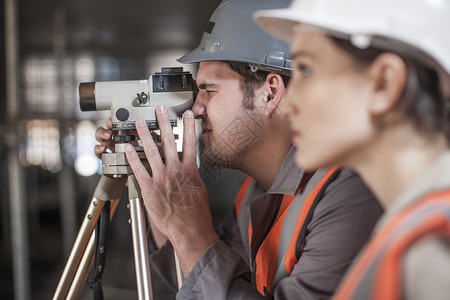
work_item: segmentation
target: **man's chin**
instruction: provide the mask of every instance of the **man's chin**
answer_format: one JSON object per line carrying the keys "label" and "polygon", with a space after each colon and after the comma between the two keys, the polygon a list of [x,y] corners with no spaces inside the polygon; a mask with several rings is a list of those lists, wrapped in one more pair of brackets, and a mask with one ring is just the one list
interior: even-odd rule
{"label": "man's chin", "polygon": [[204,154],[206,153],[201,153],[200,158],[201,164],[205,166],[211,167],[215,167],[219,168],[222,167],[226,167],[226,163],[223,161],[218,160],[216,156],[212,155]]}
{"label": "man's chin", "polygon": [[225,156],[223,152],[219,151],[213,147],[207,147],[200,152],[200,160],[202,164],[209,167],[226,168],[230,168],[231,166],[228,160],[223,158],[225,157]]}

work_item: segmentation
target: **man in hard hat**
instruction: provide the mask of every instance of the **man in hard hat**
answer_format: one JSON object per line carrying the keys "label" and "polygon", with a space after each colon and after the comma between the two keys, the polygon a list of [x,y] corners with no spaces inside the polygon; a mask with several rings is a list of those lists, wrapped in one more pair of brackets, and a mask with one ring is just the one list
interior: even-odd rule
{"label": "man in hard hat", "polygon": [[[177,254],[186,280],[177,295],[177,299],[262,299],[267,296],[276,299],[317,299],[330,297],[353,258],[368,238],[382,210],[378,202],[356,174],[350,170],[337,167],[306,171],[295,166],[289,125],[279,110],[290,74],[289,45],[271,37],[258,28],[250,17],[255,10],[286,7],[290,1],[256,0],[248,1],[224,0],[212,15],[199,46],[178,60],[183,63],[200,63],[196,80],[199,92],[192,110],[184,114],[183,159],[179,161],[167,112],[164,107],[158,108],[156,113],[161,132],[164,164],[143,120],[136,120],[136,127],[153,174],[146,171],[132,146],[127,151],[127,157],[141,188],[145,205],[153,223],[170,241],[152,256],[153,266],[163,273],[169,271],[168,260],[173,259],[172,246]],[[238,169],[249,175],[238,192],[233,213],[224,223],[219,234],[214,230],[205,186],[200,177],[196,162],[196,139],[194,129],[194,118],[203,119],[201,140],[203,144],[202,161],[209,165]],[[97,132],[97,140],[104,142],[104,133],[111,135],[111,131],[102,129]],[[105,150],[105,144],[95,148],[98,155]]]}

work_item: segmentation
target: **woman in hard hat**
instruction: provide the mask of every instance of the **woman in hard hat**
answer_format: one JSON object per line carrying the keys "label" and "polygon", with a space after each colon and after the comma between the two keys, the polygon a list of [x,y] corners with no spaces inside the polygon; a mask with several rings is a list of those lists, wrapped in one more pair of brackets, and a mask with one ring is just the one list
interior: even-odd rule
{"label": "woman in hard hat", "polygon": [[303,168],[318,168],[337,165],[348,166],[358,171],[386,209],[384,216],[379,221],[371,239],[347,274],[336,295],[336,299],[450,299],[450,152],[449,148],[450,58],[450,2],[442,0],[295,0],[288,9],[257,12],[255,19],[265,30],[282,39],[293,42],[291,48],[293,72],[284,108],[294,132],[293,139],[297,147],[296,162]]}

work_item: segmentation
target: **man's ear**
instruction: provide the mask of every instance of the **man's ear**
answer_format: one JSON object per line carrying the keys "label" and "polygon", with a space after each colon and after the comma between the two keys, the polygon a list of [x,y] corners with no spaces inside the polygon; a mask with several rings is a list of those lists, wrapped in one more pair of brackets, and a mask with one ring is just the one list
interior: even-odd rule
{"label": "man's ear", "polygon": [[269,73],[266,78],[266,83],[268,91],[267,100],[267,110],[269,116],[272,117],[278,110],[279,112],[279,107],[284,96],[285,92],[285,88],[284,82],[280,74],[274,73]]}
{"label": "man's ear", "polygon": [[377,57],[370,67],[369,72],[370,79],[372,80],[371,90],[372,96],[368,102],[370,113],[375,117],[385,115],[394,107],[399,100],[404,89],[407,77],[407,68],[405,62],[398,55],[391,53],[383,53]]}

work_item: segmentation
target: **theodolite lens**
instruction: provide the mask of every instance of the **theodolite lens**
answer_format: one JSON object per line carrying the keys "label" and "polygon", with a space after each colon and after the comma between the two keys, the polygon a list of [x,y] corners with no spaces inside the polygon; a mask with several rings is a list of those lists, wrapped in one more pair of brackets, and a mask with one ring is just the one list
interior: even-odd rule
{"label": "theodolite lens", "polygon": [[79,88],[79,101],[80,107],[82,111],[95,111],[97,110],[95,100],[95,82],[83,82],[85,83],[80,83]]}

